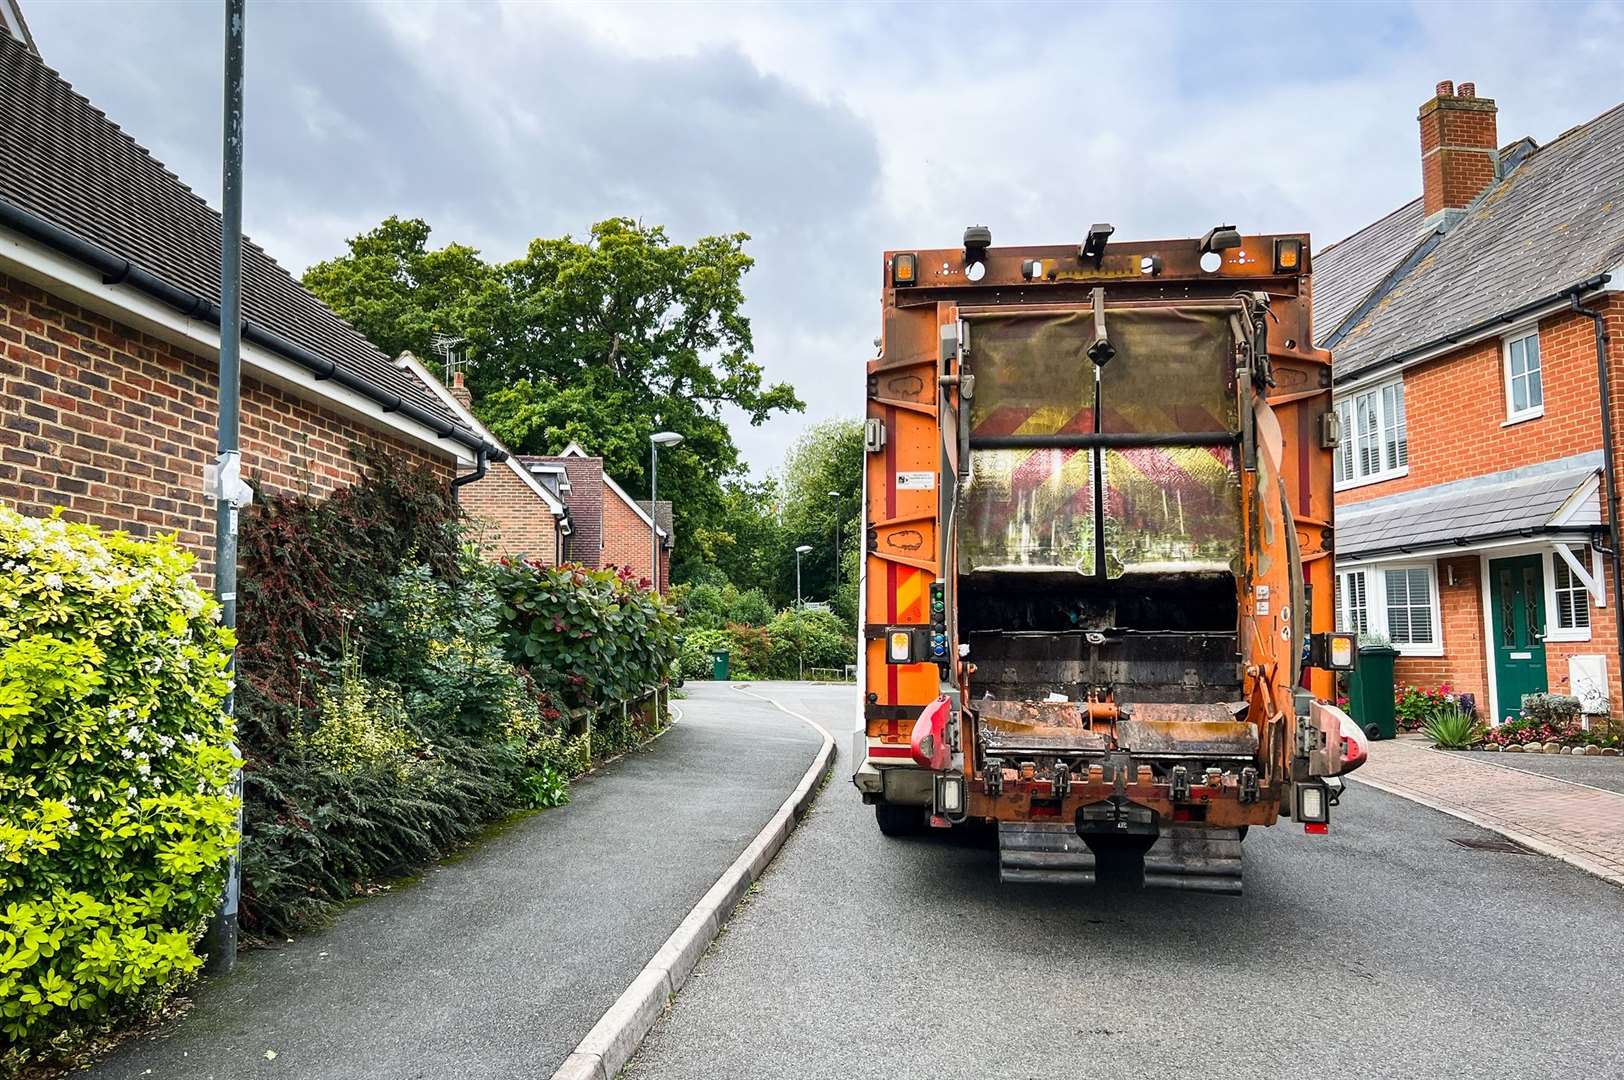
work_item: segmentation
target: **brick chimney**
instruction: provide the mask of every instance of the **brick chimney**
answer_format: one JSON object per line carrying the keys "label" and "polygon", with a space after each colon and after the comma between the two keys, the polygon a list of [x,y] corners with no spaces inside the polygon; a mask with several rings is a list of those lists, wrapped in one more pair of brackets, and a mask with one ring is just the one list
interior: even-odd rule
{"label": "brick chimney", "polygon": [[1437,83],[1435,96],[1420,107],[1419,118],[1423,173],[1424,211],[1429,221],[1446,227],[1462,216],[1465,207],[1498,177],[1499,160],[1495,101],[1476,97],[1474,83],[1461,83],[1458,89],[1450,80]]}
{"label": "brick chimney", "polygon": [[449,389],[452,396],[466,408],[471,409],[472,400],[471,393],[465,385],[464,373],[460,370],[453,373],[451,385]]}

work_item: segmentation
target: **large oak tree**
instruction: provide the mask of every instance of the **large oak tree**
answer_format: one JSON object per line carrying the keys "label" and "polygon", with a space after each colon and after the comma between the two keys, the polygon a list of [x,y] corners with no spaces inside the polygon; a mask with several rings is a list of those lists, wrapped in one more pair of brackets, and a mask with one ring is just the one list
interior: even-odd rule
{"label": "large oak tree", "polygon": [[663,228],[616,217],[596,224],[587,238],[534,239],[523,257],[506,263],[487,262],[477,250],[457,243],[431,250],[427,223],[393,217],[348,242],[348,253],[311,267],[303,279],[308,287],[389,353],[409,349],[427,362],[438,361],[432,342],[437,334],[463,338],[476,413],[507,446],[520,453],[554,454],[572,440],[604,458],[606,469],[634,495],[647,496],[649,435],[663,429],[683,434],[684,446],[660,457],[660,494],[675,502],[679,568],[740,560],[740,538],[729,526],[729,507],[739,495],[723,493],[743,472],[728,420],[760,424],[775,413],[804,408],[788,383],[767,383],[753,353],[742,282],[751,265],[744,233],[707,237],[686,245],[672,242]]}

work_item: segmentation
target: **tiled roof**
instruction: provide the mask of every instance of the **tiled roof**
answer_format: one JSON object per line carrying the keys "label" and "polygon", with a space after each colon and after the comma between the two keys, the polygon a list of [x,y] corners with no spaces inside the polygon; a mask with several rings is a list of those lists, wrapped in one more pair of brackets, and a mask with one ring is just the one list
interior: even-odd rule
{"label": "tiled roof", "polygon": [[[1572,496],[1601,470],[1599,453],[1507,472],[1338,508],[1335,551],[1340,559],[1427,549],[1449,544],[1469,547],[1472,543],[1499,537],[1533,535],[1552,526],[1553,520]],[[1588,513],[1574,516],[1587,524],[1600,518]]]}
{"label": "tiled roof", "polygon": [[[221,216],[28,49],[0,27],[0,198],[131,262],[168,283],[218,304]],[[242,255],[244,318],[453,423],[442,402],[300,284],[256,245],[245,243]]]}
{"label": "tiled roof", "polygon": [[1312,265],[1312,315],[1316,343],[1322,345],[1400,262],[1413,250],[1425,235],[1423,203],[1419,197],[1339,242],[1314,254]]}
{"label": "tiled roof", "polygon": [[[654,516],[657,526],[664,534],[666,538],[666,547],[672,547],[674,540],[674,521],[672,503],[668,500],[659,500],[656,505]],[[650,504],[648,500],[636,500],[638,507],[647,515]]]}
{"label": "tiled roof", "polygon": [[[1336,378],[1346,379],[1408,349],[1434,342],[1548,297],[1624,262],[1624,107],[1620,105],[1533,152],[1468,207],[1465,215],[1354,324],[1333,348]],[[1330,292],[1339,292],[1333,259]],[[1325,262],[1316,259],[1316,280],[1325,270]],[[1332,328],[1319,321],[1315,323],[1327,334]]]}
{"label": "tiled roof", "polygon": [[554,456],[523,456],[519,458],[522,465],[541,464],[563,467],[570,483],[570,490],[562,496],[569,510],[573,531],[569,541],[571,561],[597,566],[603,545],[603,502],[605,494],[604,476],[601,458],[571,455]]}

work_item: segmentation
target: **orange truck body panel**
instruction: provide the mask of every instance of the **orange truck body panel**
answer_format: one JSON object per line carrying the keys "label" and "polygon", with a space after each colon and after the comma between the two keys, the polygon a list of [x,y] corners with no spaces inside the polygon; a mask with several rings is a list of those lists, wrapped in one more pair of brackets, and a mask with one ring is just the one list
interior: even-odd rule
{"label": "orange truck body panel", "polygon": [[[969,439],[960,437],[966,355],[975,356],[977,318],[1008,318],[1010,312],[1063,317],[1102,305],[1106,326],[1120,311],[1234,310],[1236,333],[1247,327],[1251,371],[1266,363],[1267,380],[1236,379],[1238,425],[1250,429],[1255,452],[1238,473],[1242,569],[1235,573],[1239,684],[1245,722],[1255,731],[1258,796],[1235,798],[1230,774],[1189,797],[1202,801],[1203,822],[1215,825],[1271,824],[1293,776],[1299,689],[1325,700],[1333,694],[1331,673],[1298,667],[1305,635],[1333,630],[1332,453],[1323,437],[1332,400],[1330,354],[1312,345],[1308,236],[1245,236],[1214,271],[1203,271],[1196,239],[1110,244],[1099,257],[1082,257],[1077,246],[988,248],[975,260],[962,248],[885,253],[882,344],[866,371],[870,442],[865,469],[865,546],[861,766],[917,768],[909,745],[918,717],[944,694],[959,697],[954,770],[965,776],[969,817],[1027,821],[1036,811],[1066,820],[1080,807],[1116,792],[1172,820],[1178,804],[1161,772],[1141,767],[1129,783],[1095,780],[1090,769],[1050,785],[1017,761],[998,762],[1007,783],[986,777],[974,722],[975,659],[961,659],[956,633],[962,520],[954,520],[954,498],[968,472]],[[912,663],[890,663],[891,633],[914,633],[925,643],[943,631],[946,655],[915,654]],[[1099,719],[1108,709],[1077,705],[1084,726],[1114,746],[1117,730]],[[916,260],[913,284],[893,283],[897,256]],[[946,600],[946,614],[930,611],[933,585]],[[1282,244],[1297,251],[1292,266],[1276,265]],[[965,272],[974,260],[985,270],[975,281]],[[1100,687],[1102,702],[1112,700],[1111,687]],[[1238,431],[1232,454],[1244,453]],[[1265,358],[1254,351],[1266,339]]]}

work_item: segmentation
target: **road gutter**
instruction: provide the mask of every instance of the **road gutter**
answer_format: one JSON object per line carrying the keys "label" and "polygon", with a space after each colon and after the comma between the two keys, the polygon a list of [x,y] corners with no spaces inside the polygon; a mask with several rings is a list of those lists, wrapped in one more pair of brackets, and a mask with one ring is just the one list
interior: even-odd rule
{"label": "road gutter", "polygon": [[678,992],[751,885],[758,880],[812,804],[835,760],[835,741],[821,725],[774,700],[736,686],[735,690],[770,704],[816,729],[822,741],[813,761],[792,793],[752,841],[692,909],[630,985],[551,1076],[553,1080],[612,1080],[632,1057],[670,999]]}

